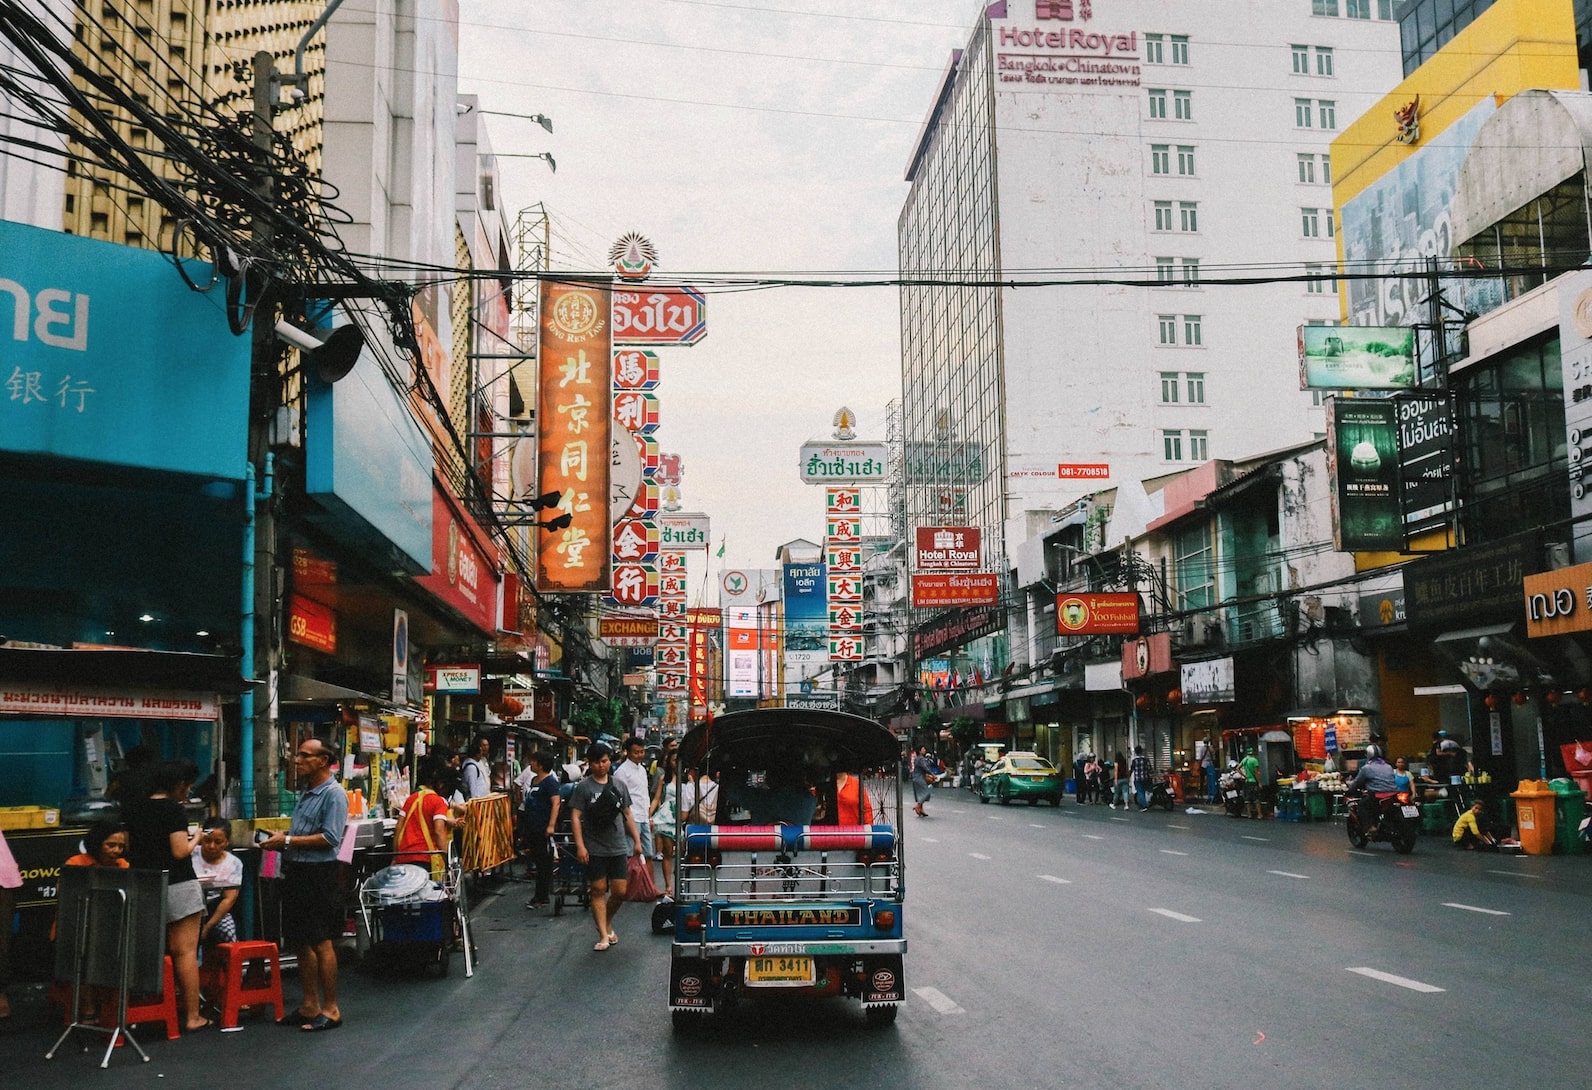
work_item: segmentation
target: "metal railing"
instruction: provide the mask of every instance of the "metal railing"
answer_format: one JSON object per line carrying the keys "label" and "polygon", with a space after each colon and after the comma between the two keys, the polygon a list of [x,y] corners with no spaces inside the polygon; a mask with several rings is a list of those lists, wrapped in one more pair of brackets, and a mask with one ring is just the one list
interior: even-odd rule
{"label": "metal railing", "polygon": [[894,898],[900,890],[900,869],[898,861],[867,864],[848,861],[786,862],[760,863],[754,855],[748,863],[682,864],[675,897],[682,901],[728,899],[738,901],[847,901],[860,898]]}

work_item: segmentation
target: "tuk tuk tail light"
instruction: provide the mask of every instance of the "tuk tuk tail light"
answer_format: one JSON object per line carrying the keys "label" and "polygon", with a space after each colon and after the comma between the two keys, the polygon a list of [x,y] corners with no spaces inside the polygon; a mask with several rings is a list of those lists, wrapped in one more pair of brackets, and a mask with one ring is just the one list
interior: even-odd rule
{"label": "tuk tuk tail light", "polygon": [[684,930],[692,932],[698,932],[702,930],[702,920],[700,914],[695,912],[690,912],[684,915]]}
{"label": "tuk tuk tail light", "polygon": [[887,909],[874,912],[874,925],[877,930],[884,931],[889,931],[894,928],[896,921],[896,913],[892,910]]}

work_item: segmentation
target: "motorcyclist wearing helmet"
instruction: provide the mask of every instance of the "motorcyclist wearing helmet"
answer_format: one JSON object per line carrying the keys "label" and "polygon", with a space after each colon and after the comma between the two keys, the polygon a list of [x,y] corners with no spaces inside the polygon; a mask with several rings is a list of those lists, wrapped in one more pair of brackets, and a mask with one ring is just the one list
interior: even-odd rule
{"label": "motorcyclist wearing helmet", "polygon": [[1365,800],[1368,806],[1360,812],[1360,824],[1368,833],[1377,821],[1380,801],[1397,794],[1397,784],[1393,768],[1385,760],[1380,746],[1373,744],[1366,746],[1365,757],[1349,787],[1350,793],[1365,792],[1370,798]]}

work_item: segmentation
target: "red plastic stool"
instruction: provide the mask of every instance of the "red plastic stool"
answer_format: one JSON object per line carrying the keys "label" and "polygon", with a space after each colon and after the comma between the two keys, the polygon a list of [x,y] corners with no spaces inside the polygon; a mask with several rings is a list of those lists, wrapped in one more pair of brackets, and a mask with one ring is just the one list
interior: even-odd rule
{"label": "red plastic stool", "polygon": [[[270,1003],[274,1009],[274,1017],[279,1020],[285,1016],[278,945],[267,941],[237,941],[217,944],[206,949],[206,963],[203,967],[204,987],[220,994],[214,998],[221,1012],[222,1028],[237,1027],[240,1009]],[[270,968],[265,972],[266,961]]]}
{"label": "red plastic stool", "polygon": [[[129,997],[125,1023],[130,1026],[142,1023],[165,1022],[167,1040],[180,1038],[179,1019],[176,998],[177,993],[171,957],[167,956],[164,960],[162,994],[158,997]],[[102,1001],[98,1009],[98,1022],[104,1026],[114,1026],[116,1022],[116,1001],[113,992],[110,997]],[[66,1005],[70,1006],[70,993],[68,989]]]}

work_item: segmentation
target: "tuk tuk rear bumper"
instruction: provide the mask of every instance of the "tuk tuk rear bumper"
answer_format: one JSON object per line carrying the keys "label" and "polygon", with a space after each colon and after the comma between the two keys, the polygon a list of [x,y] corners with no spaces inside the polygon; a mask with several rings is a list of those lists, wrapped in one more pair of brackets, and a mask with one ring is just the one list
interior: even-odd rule
{"label": "tuk tuk rear bumper", "polygon": [[674,956],[695,958],[754,957],[774,953],[781,953],[820,956],[869,955],[904,955],[907,950],[907,939],[857,939],[859,940],[834,939],[819,941],[770,940],[761,942],[745,941],[674,942],[673,947]]}

